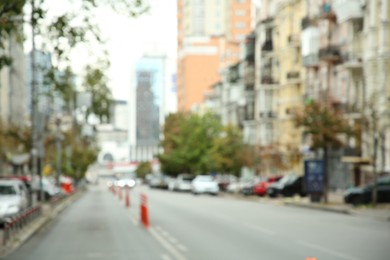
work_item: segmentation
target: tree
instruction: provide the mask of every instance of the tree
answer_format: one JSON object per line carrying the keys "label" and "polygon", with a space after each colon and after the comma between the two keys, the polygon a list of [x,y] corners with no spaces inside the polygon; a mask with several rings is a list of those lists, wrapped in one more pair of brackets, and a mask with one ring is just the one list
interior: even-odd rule
{"label": "tree", "polygon": [[215,138],[210,152],[211,162],[212,160],[214,170],[224,173],[230,173],[238,175],[243,164],[245,158],[243,157],[243,153],[244,145],[242,139],[242,134],[239,128],[231,125],[227,125],[223,130],[220,135]]}
{"label": "tree", "polygon": [[353,130],[346,119],[345,119],[340,111],[324,103],[320,103],[316,101],[312,101],[306,105],[301,113],[296,113],[294,116],[294,121],[297,127],[303,127],[303,133],[311,137],[311,148],[314,150],[322,149],[324,152],[324,163],[325,167],[324,178],[324,200],[326,204],[328,200],[327,196],[328,190],[328,179],[327,164],[329,148],[338,148],[344,145],[344,136],[350,136],[354,134]]}
{"label": "tree", "polygon": [[151,173],[152,169],[150,162],[141,162],[138,166],[136,170],[136,174],[138,178],[142,178],[143,179],[145,178],[147,174]]}
{"label": "tree", "polygon": [[176,175],[180,173],[204,174],[212,172],[218,172],[238,174],[244,162],[243,151],[242,134],[238,128],[231,126],[223,127],[218,119],[214,114],[210,113],[203,115],[184,113],[177,113],[167,117],[164,128],[164,138],[161,144],[165,152],[159,156],[162,166],[164,172],[171,175]]}
{"label": "tree", "polygon": [[[15,17],[21,17],[23,14],[23,10],[26,0],[2,0],[0,3],[0,52],[6,48],[6,44],[7,40],[13,38],[21,42],[23,37],[22,36],[22,32],[20,24],[16,23],[13,21]],[[1,52],[0,57],[0,70],[5,66],[11,65],[12,59],[8,55]]]}

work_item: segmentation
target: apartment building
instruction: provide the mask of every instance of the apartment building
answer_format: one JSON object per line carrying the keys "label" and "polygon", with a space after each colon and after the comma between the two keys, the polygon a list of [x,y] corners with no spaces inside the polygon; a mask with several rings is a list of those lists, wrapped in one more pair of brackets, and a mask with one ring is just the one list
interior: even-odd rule
{"label": "apartment building", "polygon": [[23,51],[23,47],[21,44],[17,43],[15,39],[11,38],[6,42],[4,51],[8,56],[12,58],[12,64],[9,66],[3,67],[0,72],[0,119],[3,123],[7,124],[20,125],[18,126],[25,125],[28,116],[28,109],[27,105],[24,106],[19,104],[27,104],[28,96],[28,90],[25,77],[25,59]]}
{"label": "apartment building", "polygon": [[251,27],[252,5],[250,0],[178,0],[178,45],[177,78],[178,111],[190,111],[193,106],[203,102],[205,93],[216,83],[221,80],[221,75],[222,71],[235,62],[239,61],[241,49],[239,44],[243,42]]}

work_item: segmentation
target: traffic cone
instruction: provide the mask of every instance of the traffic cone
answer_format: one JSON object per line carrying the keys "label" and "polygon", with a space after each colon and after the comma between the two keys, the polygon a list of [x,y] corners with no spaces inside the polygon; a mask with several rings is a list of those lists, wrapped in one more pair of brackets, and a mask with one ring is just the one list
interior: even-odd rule
{"label": "traffic cone", "polygon": [[147,198],[145,194],[141,194],[141,203],[140,207],[141,221],[145,228],[149,228],[150,226],[148,211],[147,202]]}

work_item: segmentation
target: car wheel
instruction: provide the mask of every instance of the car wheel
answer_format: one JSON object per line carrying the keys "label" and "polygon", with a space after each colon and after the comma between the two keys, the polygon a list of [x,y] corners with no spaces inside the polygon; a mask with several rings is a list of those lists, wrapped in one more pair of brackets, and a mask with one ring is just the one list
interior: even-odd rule
{"label": "car wheel", "polygon": [[359,204],[363,204],[362,203],[361,199],[357,196],[353,197],[351,200],[351,204],[354,206],[358,206]]}

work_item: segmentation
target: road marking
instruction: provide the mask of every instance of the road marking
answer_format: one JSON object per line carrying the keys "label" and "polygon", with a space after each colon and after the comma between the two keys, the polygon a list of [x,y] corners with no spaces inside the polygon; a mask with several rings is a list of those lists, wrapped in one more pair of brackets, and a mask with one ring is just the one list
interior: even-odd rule
{"label": "road marking", "polygon": [[138,222],[133,216],[129,215],[130,220],[132,221],[135,226],[138,226]]}
{"label": "road marking", "polygon": [[255,225],[249,224],[243,224],[247,227],[261,232],[268,235],[274,235],[277,233],[271,230],[260,227]]}
{"label": "road marking", "polygon": [[169,237],[168,238],[168,239],[171,243],[176,244],[179,242],[173,237],[171,236]]}
{"label": "road marking", "polygon": [[164,247],[178,260],[185,260],[186,258],[173,246],[152,227],[148,229],[152,236]]}
{"label": "road marking", "polygon": [[177,246],[180,250],[184,252],[188,251],[188,248],[182,244],[177,244]]}
{"label": "road marking", "polygon": [[164,254],[162,254],[161,257],[163,260],[171,260],[171,259],[168,255]]}
{"label": "road marking", "polygon": [[296,242],[301,245],[314,249],[336,256],[343,259],[352,260],[359,260],[358,258],[347,255],[343,253],[339,252],[317,245],[301,240],[297,240]]}

